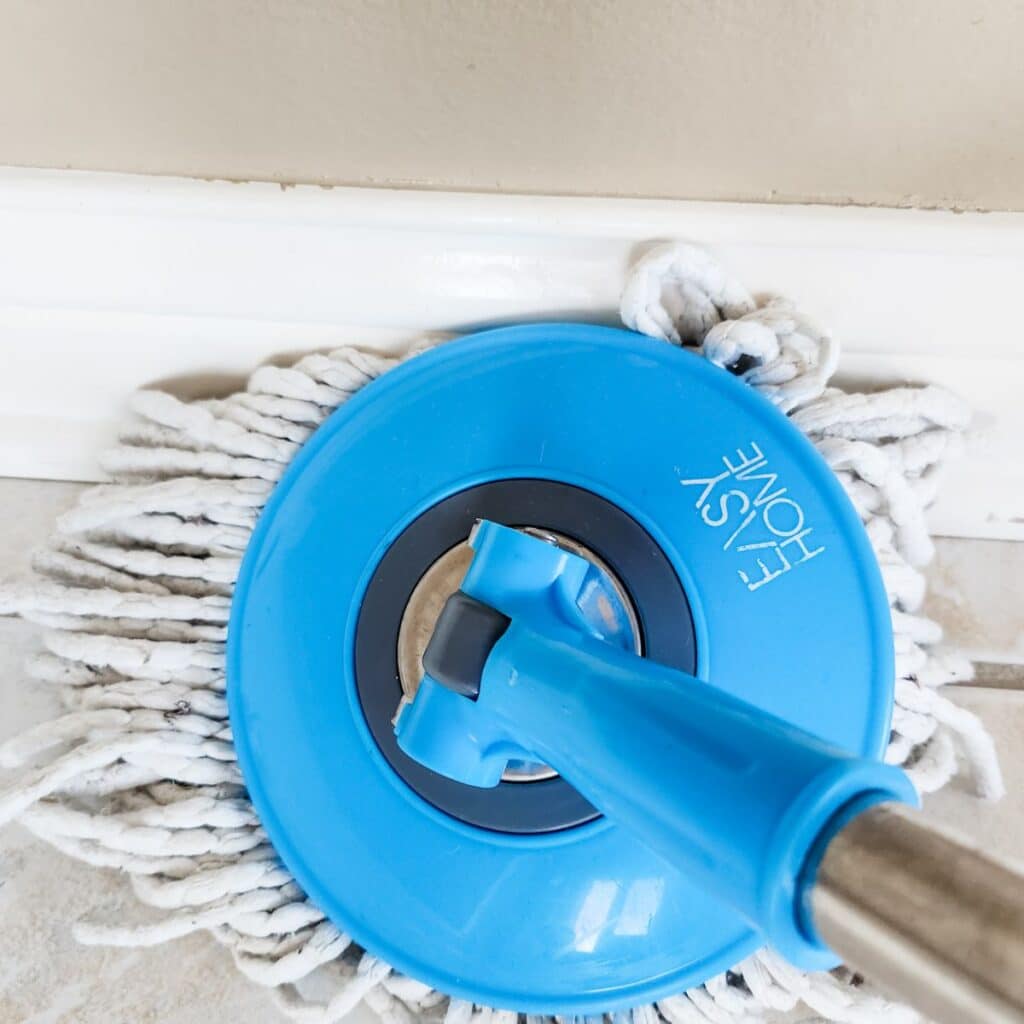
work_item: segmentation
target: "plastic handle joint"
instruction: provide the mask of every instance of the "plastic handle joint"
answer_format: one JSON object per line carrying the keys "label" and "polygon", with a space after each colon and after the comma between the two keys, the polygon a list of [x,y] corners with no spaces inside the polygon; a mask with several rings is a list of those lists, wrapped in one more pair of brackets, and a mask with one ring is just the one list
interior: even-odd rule
{"label": "plastic handle joint", "polygon": [[486,656],[474,658],[475,679],[442,682],[426,674],[413,702],[404,707],[395,726],[399,744],[408,755],[435,771],[472,786],[496,786],[509,760],[541,761],[559,772],[616,825],[631,831],[644,843],[738,911],[793,963],[809,969],[826,969],[838,960],[816,933],[803,905],[818,856],[834,833],[854,815],[881,801],[918,802],[911,783],[900,769],[849,754],[698,679],[636,655],[615,622],[594,614],[588,600],[595,569],[584,559],[522,532],[484,521],[470,538],[475,553],[461,592],[503,617]]}

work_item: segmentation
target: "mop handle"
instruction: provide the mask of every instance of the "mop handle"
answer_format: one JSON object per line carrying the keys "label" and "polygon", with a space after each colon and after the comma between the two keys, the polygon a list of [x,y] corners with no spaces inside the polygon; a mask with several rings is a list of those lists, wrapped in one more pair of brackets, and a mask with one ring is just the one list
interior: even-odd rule
{"label": "mop handle", "polygon": [[[571,644],[512,624],[493,648],[476,702],[425,677],[421,697],[403,717],[400,743],[408,753],[444,774],[478,786],[496,783],[507,756],[532,756],[554,767],[607,816],[742,914],[790,961],[808,970],[831,968],[840,958],[894,997],[908,1002],[943,1024],[1024,1023],[1024,877],[926,824],[899,788],[899,770],[846,754],[694,678],[583,636]],[[478,712],[499,724],[491,733]]]}
{"label": "mop handle", "polygon": [[881,987],[944,1024],[986,1024],[1024,1021],[1024,876],[924,822],[918,811],[888,802],[871,807],[852,819],[832,838],[818,864],[815,880],[805,897],[816,932],[845,961]]}
{"label": "mop handle", "polygon": [[414,701],[403,708],[395,724],[399,745],[410,756],[443,775],[474,786],[497,786],[508,759],[536,760],[551,766],[612,821],[737,912],[789,961],[808,970],[829,969],[843,958],[881,986],[948,1024],[1024,1021],[1024,879],[922,823],[916,812],[899,805],[918,802],[906,773],[872,758],[853,755],[704,681],[607,642],[592,630],[578,603],[590,569],[584,560],[506,527],[484,522],[475,536],[476,556],[459,592],[448,601],[423,660],[426,671]]}

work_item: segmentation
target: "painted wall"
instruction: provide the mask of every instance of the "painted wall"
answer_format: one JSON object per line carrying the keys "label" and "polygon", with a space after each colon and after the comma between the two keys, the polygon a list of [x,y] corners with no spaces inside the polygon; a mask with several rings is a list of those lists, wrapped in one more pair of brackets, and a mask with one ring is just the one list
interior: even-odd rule
{"label": "painted wall", "polygon": [[121,170],[206,177],[540,192],[928,205],[1024,209],[1024,4],[999,0],[485,0],[0,0],[0,164]]}

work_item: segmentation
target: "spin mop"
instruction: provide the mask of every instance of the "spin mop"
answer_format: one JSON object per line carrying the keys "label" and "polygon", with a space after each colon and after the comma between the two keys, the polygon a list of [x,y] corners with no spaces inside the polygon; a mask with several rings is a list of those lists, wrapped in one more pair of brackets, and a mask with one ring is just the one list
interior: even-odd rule
{"label": "spin mop", "polygon": [[942,695],[943,686],[970,678],[970,663],[939,648],[940,629],[920,613],[931,546],[925,519],[941,463],[969,421],[962,403],[934,386],[851,395],[829,385],[839,357],[835,341],[782,301],[758,302],[701,250],[678,244],[654,249],[632,269],[620,310],[627,330],[576,324],[537,324],[487,331],[393,359],[349,348],[254,372],[244,393],[194,403],[147,391],[104,466],[114,482],[88,489],[36,561],[39,582],[0,591],[0,608],[46,627],[30,676],[60,689],[66,712],[0,747],[3,765],[21,769],[0,796],[0,812],[74,858],[127,873],[140,900],[161,912],[141,927],[76,922],[79,941],[139,948],[207,929],[296,1022],[336,1022],[363,1000],[387,1022],[596,1020],[714,1024],[792,1019],[793,1010],[834,1022],[912,1022],[916,1010],[956,1022],[1024,1019],[1024,884],[1010,870],[925,827],[913,806],[965,766],[980,797],[997,799],[1002,787],[991,741],[977,719]]}

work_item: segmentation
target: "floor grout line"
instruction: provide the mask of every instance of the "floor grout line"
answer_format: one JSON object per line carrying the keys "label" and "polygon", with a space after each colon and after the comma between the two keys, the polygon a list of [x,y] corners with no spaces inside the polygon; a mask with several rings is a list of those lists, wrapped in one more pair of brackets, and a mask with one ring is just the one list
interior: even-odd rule
{"label": "floor grout line", "polygon": [[973,679],[966,682],[951,684],[960,688],[971,689],[985,689],[1017,691],[1024,692],[1024,664],[1009,662],[973,661],[975,674]]}

